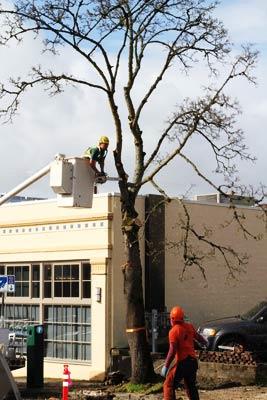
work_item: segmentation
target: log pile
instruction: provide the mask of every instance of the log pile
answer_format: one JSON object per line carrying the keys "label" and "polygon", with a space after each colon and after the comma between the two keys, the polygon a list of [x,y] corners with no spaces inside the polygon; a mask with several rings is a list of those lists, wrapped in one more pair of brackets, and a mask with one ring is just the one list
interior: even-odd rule
{"label": "log pile", "polygon": [[202,350],[198,351],[198,357],[199,361],[210,362],[223,363],[227,364],[250,365],[257,365],[259,361],[258,356],[248,351],[244,350],[243,346],[235,346],[233,350],[215,351],[210,351]]}

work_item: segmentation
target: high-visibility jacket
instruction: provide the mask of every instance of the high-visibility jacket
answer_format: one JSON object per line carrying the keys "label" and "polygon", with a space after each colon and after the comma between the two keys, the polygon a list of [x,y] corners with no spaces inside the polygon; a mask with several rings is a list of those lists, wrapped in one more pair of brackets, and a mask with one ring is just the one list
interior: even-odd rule
{"label": "high-visibility jacket", "polygon": [[100,148],[96,146],[97,147],[89,147],[89,148],[85,150],[83,157],[88,158],[97,162],[99,162],[104,161],[104,160],[106,157],[108,151]]}
{"label": "high-visibility jacket", "polygon": [[173,326],[169,332],[169,342],[174,343],[176,348],[176,352],[175,357],[177,362],[184,360],[187,356],[196,357],[194,346],[194,339],[198,340],[200,335],[197,332],[192,324],[186,322],[182,322]]}

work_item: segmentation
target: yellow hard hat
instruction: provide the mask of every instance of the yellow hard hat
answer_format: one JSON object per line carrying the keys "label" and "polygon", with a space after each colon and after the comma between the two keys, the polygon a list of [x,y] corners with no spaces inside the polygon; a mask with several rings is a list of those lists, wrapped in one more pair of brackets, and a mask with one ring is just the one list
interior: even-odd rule
{"label": "yellow hard hat", "polygon": [[99,143],[109,144],[109,138],[106,136],[101,136],[99,140]]}

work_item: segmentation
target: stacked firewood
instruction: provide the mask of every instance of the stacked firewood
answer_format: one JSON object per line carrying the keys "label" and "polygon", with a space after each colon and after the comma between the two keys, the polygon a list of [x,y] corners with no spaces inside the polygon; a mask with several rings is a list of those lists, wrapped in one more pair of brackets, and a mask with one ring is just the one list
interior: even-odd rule
{"label": "stacked firewood", "polygon": [[231,364],[248,365],[257,365],[258,361],[258,357],[254,354],[250,352],[244,350],[243,346],[239,345],[241,346],[236,346],[231,349],[233,350],[213,351],[206,351],[204,350],[198,351],[198,358],[200,361],[211,362]]}

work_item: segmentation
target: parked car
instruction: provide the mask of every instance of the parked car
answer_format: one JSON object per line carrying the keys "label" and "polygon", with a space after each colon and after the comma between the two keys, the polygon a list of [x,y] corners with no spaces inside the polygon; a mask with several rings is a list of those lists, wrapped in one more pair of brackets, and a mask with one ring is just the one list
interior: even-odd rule
{"label": "parked car", "polygon": [[234,316],[206,322],[198,328],[198,332],[208,340],[208,350],[219,350],[219,346],[228,346],[243,345],[244,348],[250,351],[265,352],[267,351],[267,301],[262,301],[250,310],[242,315]]}

